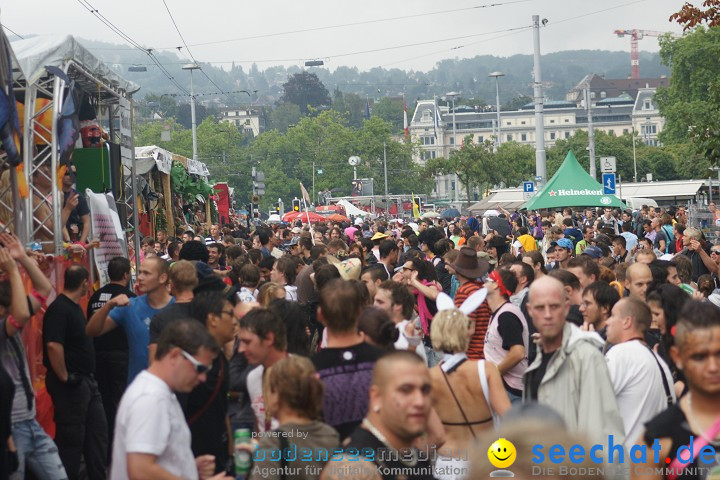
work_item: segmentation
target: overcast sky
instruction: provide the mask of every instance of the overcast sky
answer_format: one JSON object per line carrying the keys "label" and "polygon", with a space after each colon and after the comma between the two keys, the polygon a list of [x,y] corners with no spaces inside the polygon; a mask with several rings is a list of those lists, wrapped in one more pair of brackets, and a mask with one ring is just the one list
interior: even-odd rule
{"label": "overcast sky", "polygon": [[[365,70],[376,67],[429,70],[441,59],[493,55],[533,54],[532,31],[490,33],[531,25],[531,15],[536,14],[548,19],[547,27],[541,30],[541,49],[543,53],[574,49],[598,49],[630,52],[630,38],[616,38],[615,29],[637,29],[680,32],[678,25],[668,21],[669,16],[680,8],[683,2],[679,0],[475,0],[441,2],[426,0],[370,0],[356,1],[334,0],[204,0],[165,0],[193,55],[198,61],[231,62],[246,65],[256,62],[261,70],[275,64],[300,65],[304,60],[323,59],[331,70],[344,64]],[[146,47],[159,48],[183,45],[161,0],[16,0],[3,3],[1,22],[19,34],[71,34],[80,37],[117,43],[124,42],[79,2],[85,1],[137,42]],[[648,37],[640,41],[640,50],[658,51],[657,38]],[[207,42],[218,42],[238,38],[246,39],[209,45],[195,45]],[[402,48],[397,47],[421,42],[434,42]],[[501,5],[485,8],[473,8],[494,3]],[[300,33],[286,33],[306,29],[316,30]]]}

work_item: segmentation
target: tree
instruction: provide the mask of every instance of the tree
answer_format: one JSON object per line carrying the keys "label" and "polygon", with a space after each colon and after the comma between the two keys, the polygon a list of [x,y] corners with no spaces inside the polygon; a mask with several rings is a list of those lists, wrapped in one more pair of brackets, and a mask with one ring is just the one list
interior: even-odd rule
{"label": "tree", "polygon": [[293,74],[283,86],[283,95],[280,102],[294,104],[298,106],[303,115],[307,115],[311,107],[316,109],[322,106],[328,106],[331,102],[328,91],[315,73],[304,72]]}
{"label": "tree", "polygon": [[720,55],[720,29],[700,27],[679,39],[661,38],[661,55],[665,63],[671,65],[671,80],[668,88],[659,89],[655,97],[661,113],[667,121],[659,138],[666,144],[683,143],[690,139],[697,152],[705,155],[712,164],[720,162],[720,124],[718,120],[720,113],[720,83],[716,80],[720,74],[720,63],[706,60]]}
{"label": "tree", "polygon": [[268,119],[268,126],[267,130],[277,130],[283,133],[287,131],[290,126],[298,125],[297,124],[302,117],[300,109],[296,104],[278,104],[269,112]]}
{"label": "tree", "polygon": [[358,128],[361,127],[364,120],[364,111],[366,103],[366,100],[354,93],[344,93],[337,88],[333,93],[333,97],[331,109],[341,114],[347,121],[350,126]]}
{"label": "tree", "polygon": [[[192,120],[191,107],[190,103],[183,103],[177,108],[176,117],[178,122],[183,126],[188,129],[192,128]],[[213,112],[203,105],[196,102],[196,124],[199,125],[207,118],[213,115]]]}
{"label": "tree", "polygon": [[497,168],[497,163],[492,150],[492,143],[488,141],[479,144],[473,143],[471,134],[465,138],[462,146],[458,149],[451,151],[449,158],[439,157],[427,161],[425,168],[426,174],[430,176],[449,174],[457,175],[460,182],[465,186],[468,206],[472,200],[471,193],[475,185],[481,188],[497,184],[499,180]]}
{"label": "tree", "polygon": [[[403,102],[402,98],[397,98],[383,97],[373,105],[372,114],[373,116],[377,116],[386,122],[389,122],[392,126],[392,132],[398,134],[403,132],[404,125],[403,108]],[[413,111],[409,111],[408,123],[410,121],[410,117]]]}
{"label": "tree", "polygon": [[498,181],[508,187],[513,187],[519,185],[522,181],[534,178],[535,174],[535,151],[533,147],[529,145],[522,145],[516,142],[507,142],[500,145],[494,156],[494,160],[496,171]]}
{"label": "tree", "polygon": [[525,95],[519,95],[509,100],[506,104],[502,106],[502,111],[513,111],[518,110],[522,107],[528,104],[533,102],[533,98],[529,96]]}
{"label": "tree", "polygon": [[702,7],[697,7],[687,2],[683,6],[679,11],[671,15],[670,20],[675,21],[682,26],[684,31],[688,30],[704,23],[711,27],[720,26],[720,0],[704,0]]}

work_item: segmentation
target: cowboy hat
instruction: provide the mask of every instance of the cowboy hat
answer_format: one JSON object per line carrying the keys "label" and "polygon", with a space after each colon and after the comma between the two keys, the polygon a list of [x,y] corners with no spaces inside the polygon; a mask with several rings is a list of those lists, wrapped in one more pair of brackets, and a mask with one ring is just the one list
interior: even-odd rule
{"label": "cowboy hat", "polygon": [[488,261],[477,257],[475,250],[469,247],[463,247],[459,250],[459,254],[458,256],[451,266],[454,270],[465,277],[474,279],[477,278],[482,277],[486,274],[490,267]]}

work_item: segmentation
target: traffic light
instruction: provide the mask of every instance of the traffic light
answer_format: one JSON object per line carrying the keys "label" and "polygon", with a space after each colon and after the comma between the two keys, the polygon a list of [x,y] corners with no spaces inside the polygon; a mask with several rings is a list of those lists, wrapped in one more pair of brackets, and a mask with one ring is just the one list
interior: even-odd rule
{"label": "traffic light", "polygon": [[274,209],[276,214],[280,215],[281,213],[281,209],[279,201],[274,204]]}
{"label": "traffic light", "polygon": [[252,169],[253,192],[253,196],[258,195],[256,196],[261,196],[265,194],[265,186],[264,181],[265,177],[263,172],[257,170],[254,166]]}
{"label": "traffic light", "polygon": [[252,206],[252,214],[253,218],[260,218],[260,215],[259,206],[257,203],[253,203]]}
{"label": "traffic light", "polygon": [[295,212],[299,212],[300,210],[300,200],[296,198],[297,199],[293,199],[292,203],[293,211]]}

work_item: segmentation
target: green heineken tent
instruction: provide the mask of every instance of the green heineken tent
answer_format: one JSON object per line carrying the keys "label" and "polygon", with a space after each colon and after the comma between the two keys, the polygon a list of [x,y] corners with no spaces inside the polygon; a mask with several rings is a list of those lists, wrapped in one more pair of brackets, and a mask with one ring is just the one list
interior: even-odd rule
{"label": "green heineken tent", "polygon": [[589,175],[579,163],[572,151],[569,151],[563,163],[555,174],[540,191],[535,194],[524,206],[527,210],[535,210],[568,207],[603,207],[607,206],[624,208],[625,206],[617,196],[603,194],[603,186]]}

